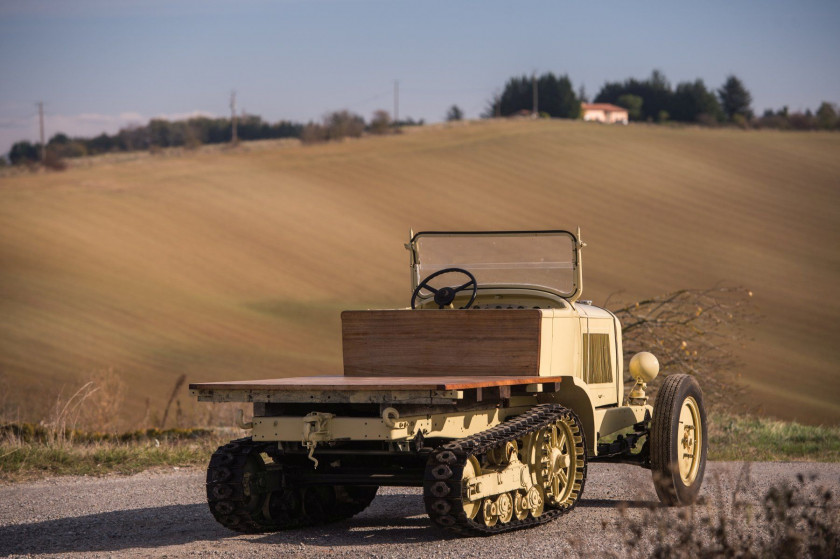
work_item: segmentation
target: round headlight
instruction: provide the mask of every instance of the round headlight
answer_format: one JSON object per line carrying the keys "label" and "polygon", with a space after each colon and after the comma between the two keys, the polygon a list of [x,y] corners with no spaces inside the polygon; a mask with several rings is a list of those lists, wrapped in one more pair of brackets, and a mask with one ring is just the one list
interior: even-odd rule
{"label": "round headlight", "polygon": [[634,355],[631,359],[629,365],[629,370],[631,375],[636,381],[646,383],[652,381],[659,374],[659,362],[655,355],[649,352],[641,352]]}

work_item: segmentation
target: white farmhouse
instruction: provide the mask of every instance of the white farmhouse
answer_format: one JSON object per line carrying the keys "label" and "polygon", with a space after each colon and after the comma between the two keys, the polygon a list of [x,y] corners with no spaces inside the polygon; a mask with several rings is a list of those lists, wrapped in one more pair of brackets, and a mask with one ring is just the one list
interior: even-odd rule
{"label": "white farmhouse", "polygon": [[629,119],[627,109],[607,103],[581,103],[582,118],[586,121],[594,121],[613,124],[612,123],[628,124]]}

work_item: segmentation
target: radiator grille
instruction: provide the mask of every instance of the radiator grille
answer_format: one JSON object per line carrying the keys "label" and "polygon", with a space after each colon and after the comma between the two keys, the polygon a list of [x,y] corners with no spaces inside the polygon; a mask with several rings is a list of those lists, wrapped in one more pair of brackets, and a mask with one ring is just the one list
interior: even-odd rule
{"label": "radiator grille", "polygon": [[583,365],[584,381],[588,384],[594,384],[612,382],[613,380],[612,361],[610,351],[610,343],[609,334],[583,334]]}

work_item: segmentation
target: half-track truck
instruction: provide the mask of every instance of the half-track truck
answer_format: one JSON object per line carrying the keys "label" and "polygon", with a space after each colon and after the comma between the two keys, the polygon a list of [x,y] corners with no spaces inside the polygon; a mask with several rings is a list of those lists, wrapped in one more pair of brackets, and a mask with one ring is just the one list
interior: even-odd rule
{"label": "half-track truck", "polygon": [[423,232],[410,235],[411,306],[398,309],[342,312],[343,375],[190,384],[191,393],[203,402],[253,402],[253,419],[237,422],[252,435],[220,447],[210,458],[205,487],[210,510],[218,523],[238,532],[276,531],[350,518],[370,505],[380,486],[422,486],[426,511],[435,525],[465,535],[491,534],[542,524],[571,511],[582,496],[589,461],[629,463],[652,470],[655,491],[663,504],[680,505],[695,502],[703,479],[707,450],[707,425],[701,388],[692,376],[674,373],[665,378],[652,407],[644,390],[660,369],[656,357],[646,351],[635,355],[628,364],[635,385],[625,397],[621,325],[615,315],[582,299],[581,231],[550,230],[493,232]]}

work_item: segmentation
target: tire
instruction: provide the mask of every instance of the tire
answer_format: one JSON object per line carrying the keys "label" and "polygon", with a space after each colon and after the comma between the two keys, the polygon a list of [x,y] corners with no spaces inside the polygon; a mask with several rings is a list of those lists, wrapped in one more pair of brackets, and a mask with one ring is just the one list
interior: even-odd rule
{"label": "tire", "polygon": [[703,480],[708,447],[707,421],[701,389],[695,378],[686,374],[673,374],[666,378],[657,396],[654,407],[650,438],[650,449],[651,467],[655,489],[661,503],[671,506],[689,505],[696,502]]}

